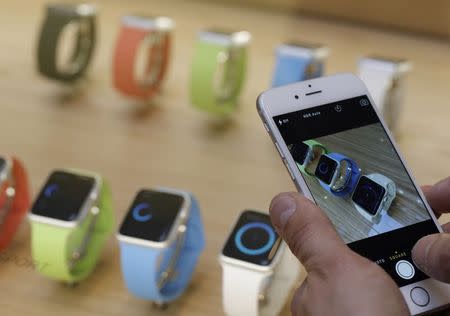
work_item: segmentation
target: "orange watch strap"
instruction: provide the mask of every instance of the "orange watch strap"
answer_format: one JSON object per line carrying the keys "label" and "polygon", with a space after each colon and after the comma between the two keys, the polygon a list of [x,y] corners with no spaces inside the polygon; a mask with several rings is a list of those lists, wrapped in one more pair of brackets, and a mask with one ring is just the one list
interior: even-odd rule
{"label": "orange watch strap", "polygon": [[[115,52],[113,66],[113,75],[114,85],[116,89],[126,95],[143,99],[150,99],[159,89],[161,82],[165,75],[168,64],[170,45],[170,35],[167,33],[162,33],[161,45],[154,45],[149,49],[149,53],[146,74],[150,73],[157,62],[160,62],[158,72],[155,76],[155,82],[146,86],[138,82],[135,77],[134,70],[135,59],[141,42],[148,36],[155,32],[154,30],[142,29],[126,26],[122,26],[117,42]],[[161,61],[157,56],[161,53]],[[156,51],[160,48],[160,52]]]}
{"label": "orange watch strap", "polygon": [[14,181],[15,194],[11,203],[9,211],[5,216],[4,220],[0,227],[0,250],[6,248],[10,243],[28,210],[30,203],[29,185],[26,171],[22,163],[16,158],[12,156],[12,174]]}

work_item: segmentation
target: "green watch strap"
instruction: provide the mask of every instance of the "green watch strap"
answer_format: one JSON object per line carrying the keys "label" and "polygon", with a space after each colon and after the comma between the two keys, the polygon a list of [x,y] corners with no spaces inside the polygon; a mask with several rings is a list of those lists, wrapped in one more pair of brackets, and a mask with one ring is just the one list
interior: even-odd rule
{"label": "green watch strap", "polygon": [[[310,149],[313,150],[316,148],[318,148],[322,150],[321,154],[325,154],[328,153],[328,149],[322,144],[314,140],[307,140],[302,143],[304,143],[309,146]],[[312,171],[310,171],[308,167],[309,167],[310,164],[307,164],[301,165],[297,163],[297,166],[302,173],[312,176],[314,176],[314,170]]]}
{"label": "green watch strap", "polygon": [[[247,56],[245,47],[237,47],[225,46],[215,43],[208,42],[199,40],[197,44],[193,61],[191,80],[191,101],[194,106],[202,110],[221,116],[227,116],[234,111],[237,106],[237,100],[241,91],[245,73]],[[221,62],[220,58],[228,55],[227,61],[224,61],[223,80],[229,81],[230,86],[230,90],[225,99],[218,97],[218,93],[215,86],[216,74]]]}
{"label": "green watch strap", "polygon": [[[109,187],[103,179],[97,205],[99,212],[95,218],[91,211],[79,226],[73,229],[61,227],[33,221],[31,222],[32,248],[33,260],[39,263],[38,270],[41,274],[50,278],[71,283],[80,281],[86,278],[92,271],[95,267],[100,255],[105,242],[113,229],[114,221],[112,207],[112,200]],[[85,250],[79,259],[71,263],[72,253],[84,243],[82,242],[87,242]]]}

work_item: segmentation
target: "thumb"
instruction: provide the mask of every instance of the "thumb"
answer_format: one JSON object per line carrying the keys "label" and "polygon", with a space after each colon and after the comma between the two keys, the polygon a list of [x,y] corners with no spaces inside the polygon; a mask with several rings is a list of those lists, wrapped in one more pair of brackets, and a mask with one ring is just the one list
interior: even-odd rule
{"label": "thumb", "polygon": [[450,234],[446,233],[441,233],[439,234],[433,234],[422,238],[417,242],[412,251],[413,262],[425,273],[431,277],[443,282],[450,283]]}
{"label": "thumb", "polygon": [[332,267],[336,265],[336,262],[342,261],[343,256],[353,254],[350,250],[344,243],[332,225],[330,221],[319,207],[303,196],[297,193],[282,193],[273,198],[270,208],[270,212],[271,220],[274,226],[286,242],[295,256],[300,260],[308,272],[316,271],[322,273],[327,271]]}

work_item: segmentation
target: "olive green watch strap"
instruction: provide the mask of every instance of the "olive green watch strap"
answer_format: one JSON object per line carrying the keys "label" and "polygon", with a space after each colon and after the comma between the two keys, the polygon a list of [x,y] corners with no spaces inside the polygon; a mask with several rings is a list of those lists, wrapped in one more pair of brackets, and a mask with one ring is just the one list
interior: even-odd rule
{"label": "olive green watch strap", "polygon": [[[221,116],[226,116],[232,113],[237,106],[237,100],[241,91],[245,73],[246,65],[246,51],[245,47],[232,47],[199,40],[197,44],[192,67],[191,82],[191,101],[194,106],[202,110]],[[227,90],[223,93],[220,92],[217,86],[217,79],[218,71],[221,66],[223,67],[222,82],[219,86]]]}
{"label": "olive green watch strap", "polygon": [[[329,152],[327,148],[322,144],[314,140],[307,140],[303,142],[309,146],[310,150],[315,150],[313,149],[318,148],[323,152],[320,154],[326,154]],[[312,171],[308,169],[309,164],[307,163],[301,165],[297,163],[297,166],[302,173],[312,176],[314,176],[314,170]]]}
{"label": "olive green watch strap", "polygon": [[[105,242],[113,229],[114,221],[112,207],[112,201],[109,186],[102,180],[102,187],[98,198],[98,202],[97,206],[99,210],[97,216],[91,211],[81,224],[75,228],[66,228],[34,221],[31,221],[31,232],[33,260],[39,263],[38,270],[41,274],[50,278],[71,283],[80,281],[86,278],[92,271],[95,267],[100,255]],[[84,250],[80,254],[79,252],[83,247],[86,242]]]}

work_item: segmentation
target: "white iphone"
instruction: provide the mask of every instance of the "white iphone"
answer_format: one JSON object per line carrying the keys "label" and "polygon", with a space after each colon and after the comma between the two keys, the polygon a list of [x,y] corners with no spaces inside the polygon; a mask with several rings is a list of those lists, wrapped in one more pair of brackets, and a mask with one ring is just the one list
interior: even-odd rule
{"label": "white iphone", "polygon": [[333,76],[318,78],[272,89],[262,93],[257,100],[258,112],[298,190],[324,210],[342,238],[352,250],[380,265],[397,283],[413,316],[446,307],[450,302],[450,286],[432,279],[419,270],[412,261],[411,251],[416,242],[422,237],[442,230],[430,207],[405,164],[385,124],[377,111],[364,83],[356,76],[349,74],[339,74]]}

